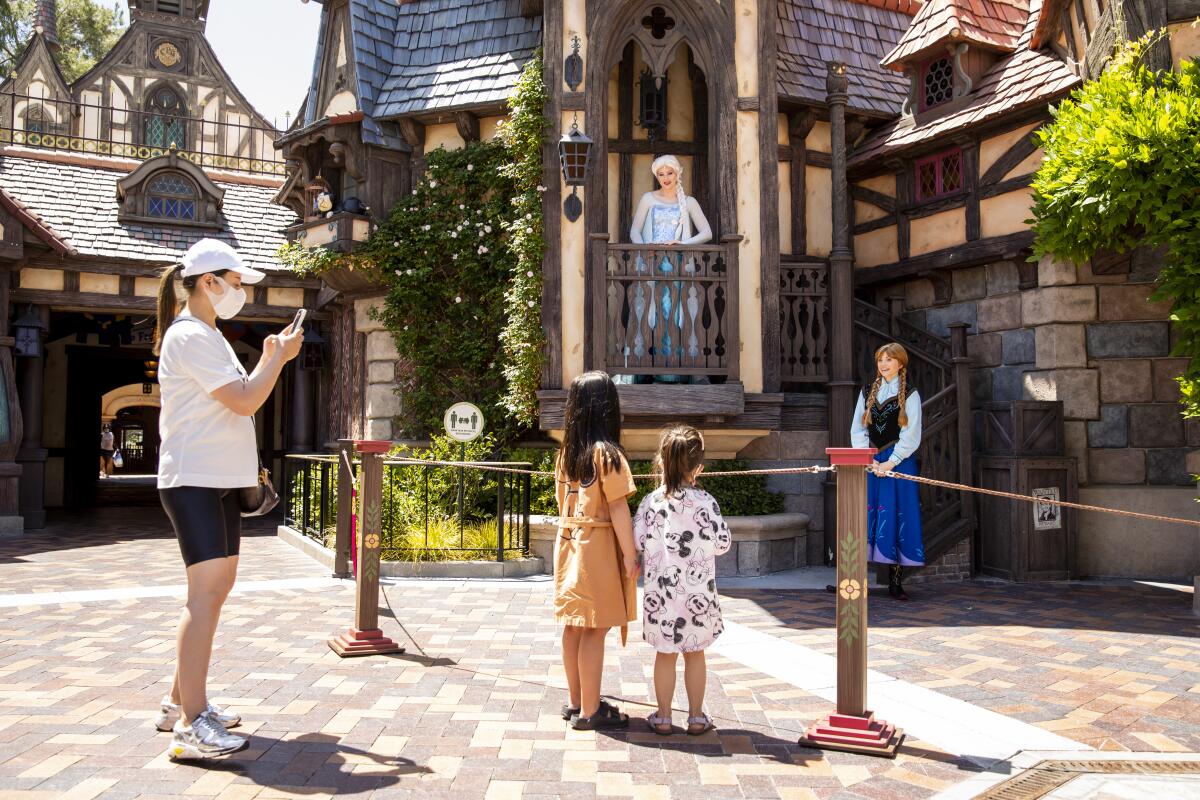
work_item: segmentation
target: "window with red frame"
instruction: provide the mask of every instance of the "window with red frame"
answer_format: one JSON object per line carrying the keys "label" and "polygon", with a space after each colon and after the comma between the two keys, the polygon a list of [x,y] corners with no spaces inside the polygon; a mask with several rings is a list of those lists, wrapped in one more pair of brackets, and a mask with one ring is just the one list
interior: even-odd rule
{"label": "window with red frame", "polygon": [[953,98],[954,81],[953,76],[953,63],[949,56],[926,61],[921,70],[920,101],[920,110],[924,111],[949,101]]}
{"label": "window with red frame", "polygon": [[962,149],[955,149],[922,159],[915,163],[916,175],[917,201],[924,201],[951,194],[960,191],[963,187]]}

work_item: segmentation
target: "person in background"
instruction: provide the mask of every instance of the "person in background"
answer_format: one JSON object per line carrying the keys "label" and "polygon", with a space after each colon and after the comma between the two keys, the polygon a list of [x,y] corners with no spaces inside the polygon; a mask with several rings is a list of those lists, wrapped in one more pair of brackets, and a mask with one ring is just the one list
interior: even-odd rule
{"label": "person in background", "polygon": [[100,448],[99,455],[100,459],[99,470],[99,476],[102,480],[112,475],[114,471],[113,456],[115,449],[115,439],[110,424],[103,424],[100,440]]}
{"label": "person in background", "polygon": [[634,519],[634,540],[643,557],[644,579],[643,612],[643,637],[656,651],[654,681],[658,709],[646,719],[652,731],[662,736],[673,733],[671,714],[676,681],[678,654],[683,653],[685,686],[688,703],[687,733],[697,737],[715,728],[704,708],[706,681],[705,651],[724,630],[715,583],[715,557],[731,550],[731,534],[714,497],[694,484],[703,467],[704,443],[700,432],[691,426],[676,426],[662,433],[655,464],[662,484],[642,500]]}
{"label": "person in background", "polygon": [[[234,317],[246,303],[244,284],[258,283],[265,274],[246,266],[234,248],[214,239],[202,239],[188,250],[181,263],[167,270],[160,281],[155,341],[161,395],[159,472],[157,484],[163,506],[174,527],[186,568],[188,591],[178,630],[175,678],[169,695],[162,698],[156,729],[174,733],[167,755],[172,758],[202,758],[233,753],[248,747],[248,739],[228,732],[241,719],[208,702],[206,690],[208,669],[220,611],[234,585],[240,549],[241,513],[239,490],[259,484],[259,461],[252,417],[272,393],[284,365],[300,352],[304,330],[288,328],[264,339],[261,358],[252,373],[247,374],[216,322]],[[179,290],[187,297],[181,313],[176,317]]]}

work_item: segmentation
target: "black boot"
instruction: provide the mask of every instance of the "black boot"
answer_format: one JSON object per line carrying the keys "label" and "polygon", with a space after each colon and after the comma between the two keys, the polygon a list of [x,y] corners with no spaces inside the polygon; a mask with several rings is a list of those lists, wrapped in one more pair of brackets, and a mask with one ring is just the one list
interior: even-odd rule
{"label": "black boot", "polygon": [[902,586],[902,567],[898,564],[892,566],[890,574],[889,587],[889,594],[896,599],[904,601],[910,600]]}

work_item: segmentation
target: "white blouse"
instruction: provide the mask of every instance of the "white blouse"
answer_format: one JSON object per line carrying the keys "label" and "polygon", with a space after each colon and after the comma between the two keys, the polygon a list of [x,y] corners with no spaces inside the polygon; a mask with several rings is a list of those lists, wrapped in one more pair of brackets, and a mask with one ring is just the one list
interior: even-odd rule
{"label": "white blouse", "polygon": [[[909,388],[904,405],[908,423],[902,429],[890,460],[898,463],[915,453],[920,444],[922,431],[921,400],[918,391],[914,388]],[[856,448],[867,448],[871,446],[867,430],[862,422],[865,406],[865,398],[860,391],[853,417],[851,432],[851,445]],[[876,403],[882,403],[896,396],[899,391],[899,375],[889,381],[882,381],[876,396]]]}

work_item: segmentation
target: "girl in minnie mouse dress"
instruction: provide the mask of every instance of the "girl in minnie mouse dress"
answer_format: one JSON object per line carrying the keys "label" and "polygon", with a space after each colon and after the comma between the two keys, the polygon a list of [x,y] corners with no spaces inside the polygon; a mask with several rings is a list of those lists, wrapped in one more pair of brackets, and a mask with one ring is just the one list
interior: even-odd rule
{"label": "girl in minnie mouse dress", "polygon": [[643,636],[657,651],[654,674],[658,710],[647,719],[653,732],[665,736],[673,732],[671,717],[678,653],[684,654],[685,687],[689,705],[687,734],[700,736],[715,727],[703,708],[706,679],[705,649],[724,631],[715,584],[715,557],[729,551],[732,537],[713,496],[693,485],[703,465],[703,440],[698,430],[684,425],[663,432],[656,462],[663,484],[643,499],[634,520],[635,545],[643,555],[644,586],[643,605]]}

